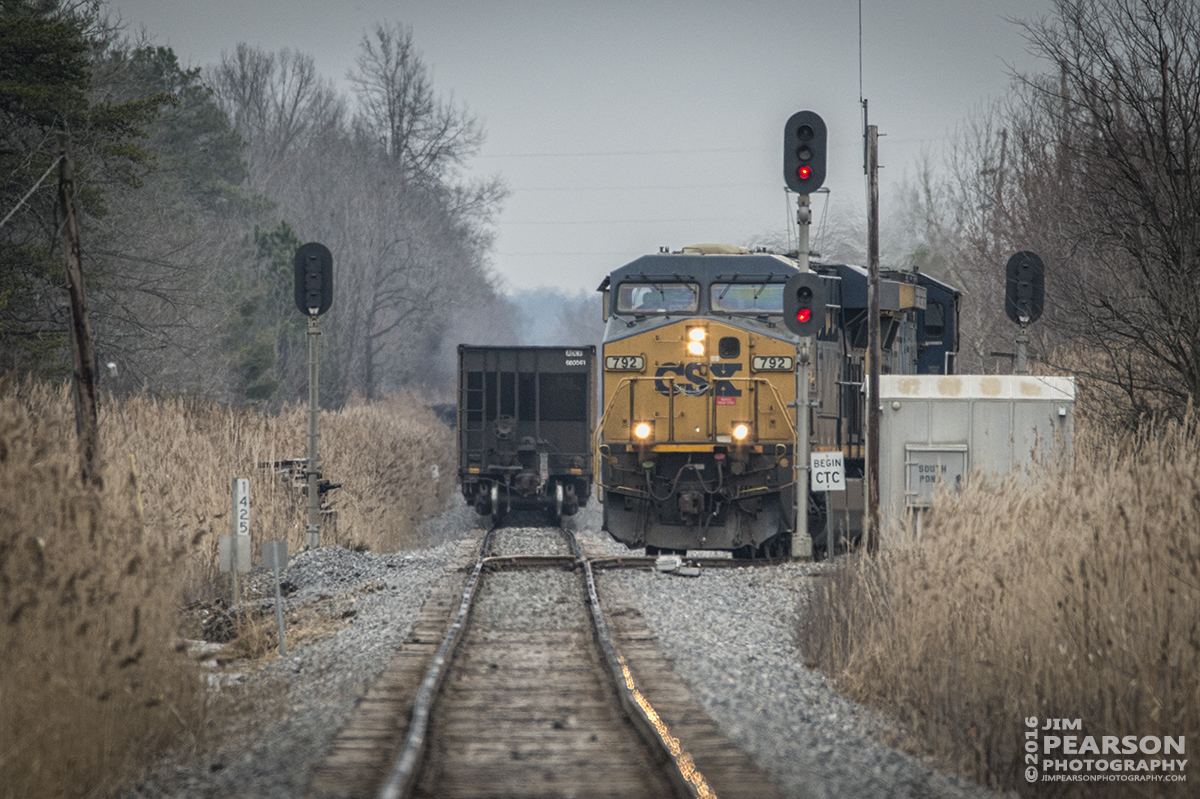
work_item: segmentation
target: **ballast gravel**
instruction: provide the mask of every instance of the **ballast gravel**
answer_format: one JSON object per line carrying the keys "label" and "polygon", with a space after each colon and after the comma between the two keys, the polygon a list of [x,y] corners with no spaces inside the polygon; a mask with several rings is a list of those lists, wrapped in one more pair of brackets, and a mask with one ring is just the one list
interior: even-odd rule
{"label": "ballast gravel", "polygon": [[[625,597],[638,607],[679,674],[726,735],[751,754],[786,795],[803,799],[977,798],[995,796],[991,791],[935,773],[927,764],[878,743],[896,727],[891,721],[851,702],[834,691],[820,673],[804,668],[794,635],[797,612],[802,612],[821,565],[798,563],[767,567],[702,570],[698,578],[651,571],[607,571],[599,574],[600,590]],[[463,582],[450,565],[476,549],[482,531],[473,511],[459,502],[427,525],[428,548],[390,555],[351,552],[334,546],[292,556],[282,578],[295,588],[283,601],[286,614],[321,608],[341,625],[334,633],[253,668],[233,663],[222,668],[212,690],[239,697],[239,711],[224,729],[210,730],[206,742],[165,754],[122,794],[127,799],[246,797],[303,798],[313,772],[347,715],[408,633],[426,595],[434,585]],[[549,530],[505,529],[490,554],[562,553]],[[588,554],[634,554],[599,530],[599,513],[588,507],[570,522]],[[506,574],[505,589],[520,597],[519,572]],[[268,581],[270,575],[260,570],[251,580]],[[264,608],[273,602],[273,587],[263,601]]]}

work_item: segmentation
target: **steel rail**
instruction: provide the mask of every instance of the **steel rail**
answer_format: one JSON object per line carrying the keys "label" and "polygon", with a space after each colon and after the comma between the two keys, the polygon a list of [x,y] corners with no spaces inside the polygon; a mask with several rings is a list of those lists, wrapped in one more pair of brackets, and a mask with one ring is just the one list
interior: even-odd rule
{"label": "steel rail", "polygon": [[671,735],[669,728],[637,688],[629,668],[613,643],[601,607],[591,562],[583,554],[574,535],[562,529],[572,550],[584,568],[593,622],[593,630],[606,662],[610,677],[626,712],[648,744],[655,746],[675,768],[667,770],[672,783],[683,796],[716,799],[716,795],[708,785],[703,775],[696,767],[690,754],[683,749],[678,739]]}
{"label": "steel rail", "polygon": [[[721,569],[740,568],[755,568],[780,565],[791,562],[791,558],[785,557],[757,558],[753,559],[702,557],[684,556],[680,556],[682,565]],[[587,563],[594,569],[600,570],[613,569],[626,569],[655,570],[658,556],[629,556],[619,555],[588,558]]]}
{"label": "steel rail", "polygon": [[408,799],[414,790],[424,752],[434,701],[454,652],[460,640],[475,597],[480,578],[485,571],[510,568],[582,567],[586,581],[594,635],[603,656],[610,679],[627,716],[645,742],[659,751],[661,762],[672,764],[673,768],[667,769],[669,779],[680,796],[695,799],[717,799],[713,792],[687,752],[636,686],[629,668],[613,643],[602,610],[591,563],[583,554],[574,535],[560,528],[572,551],[572,556],[486,556],[495,527],[484,536],[476,562],[466,586],[456,615],[433,658],[414,700],[412,715],[404,744],[376,795],[378,799]]}
{"label": "steel rail", "polygon": [[466,587],[455,619],[445,635],[421,684],[414,701],[412,716],[404,744],[392,767],[377,793],[378,799],[402,799],[411,795],[418,772],[417,768],[424,753],[433,701],[445,675],[450,658],[461,636],[484,565],[485,556],[495,527],[484,535],[479,555]]}

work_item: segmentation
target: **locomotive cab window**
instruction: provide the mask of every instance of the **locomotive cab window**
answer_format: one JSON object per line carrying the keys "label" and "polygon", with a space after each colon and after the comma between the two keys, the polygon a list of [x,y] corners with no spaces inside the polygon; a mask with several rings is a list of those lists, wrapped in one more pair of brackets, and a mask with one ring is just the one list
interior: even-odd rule
{"label": "locomotive cab window", "polygon": [[618,287],[616,302],[616,313],[649,314],[694,313],[698,311],[699,301],[699,285],[694,283],[626,282]]}
{"label": "locomotive cab window", "polygon": [[783,312],[783,296],[785,283],[713,283],[710,288],[711,309],[716,312],[757,315],[767,314],[780,316]]}
{"label": "locomotive cab window", "polygon": [[945,306],[940,302],[929,300],[924,311],[924,335],[926,339],[936,339],[940,340],[944,333],[945,325]]}

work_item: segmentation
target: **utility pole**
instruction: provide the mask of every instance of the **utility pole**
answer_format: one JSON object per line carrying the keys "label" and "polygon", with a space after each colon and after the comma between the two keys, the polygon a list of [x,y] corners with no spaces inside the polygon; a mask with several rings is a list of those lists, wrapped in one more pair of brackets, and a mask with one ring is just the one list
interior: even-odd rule
{"label": "utility pole", "polygon": [[880,435],[879,400],[881,357],[881,341],[879,295],[878,133],[876,125],[866,125],[866,168],[868,180],[868,382],[866,402],[867,432],[866,480],[867,490],[864,535],[867,551],[873,553],[879,551],[880,521],[880,495],[879,480],[880,458]]}
{"label": "utility pole", "polygon": [[59,201],[62,218],[60,232],[64,253],[66,278],[71,319],[70,332],[73,365],[74,401],[82,478],[85,483],[99,485],[100,479],[97,469],[98,434],[95,363],[90,334],[85,286],[81,262],[81,249],[78,221],[74,204],[75,187],[69,135],[60,131],[55,137],[59,160]]}

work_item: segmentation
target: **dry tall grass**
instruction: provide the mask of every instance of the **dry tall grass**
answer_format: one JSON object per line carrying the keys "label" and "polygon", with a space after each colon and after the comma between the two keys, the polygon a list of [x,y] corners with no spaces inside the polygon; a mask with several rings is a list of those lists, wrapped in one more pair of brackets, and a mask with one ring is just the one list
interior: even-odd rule
{"label": "dry tall grass", "polygon": [[[307,513],[306,496],[262,464],[307,456],[308,409],[292,407],[275,417],[186,398],[134,397],[120,403],[107,402],[101,422],[107,452],[136,454],[149,528],[160,532],[169,548],[183,548],[187,564],[182,574],[189,595],[228,579],[217,574],[217,538],[230,532],[231,479],[238,476],[250,479],[252,539],[257,563],[261,542],[286,540],[292,554],[304,547]],[[322,531],[322,543],[387,552],[418,546],[421,524],[454,491],[454,435],[415,397],[405,396],[320,414],[320,449],[323,477],[343,485],[329,494],[328,506],[337,512],[336,529]],[[439,481],[431,480],[433,465],[438,465]]]}
{"label": "dry tall grass", "polygon": [[[60,388],[38,384],[12,385],[0,390],[0,711],[0,797],[104,796],[166,743],[200,733],[204,710],[199,681],[178,652],[179,608],[189,600],[227,592],[228,578],[216,569],[217,535],[229,533],[232,477],[251,479],[251,529],[256,563],[262,541],[287,540],[292,553],[304,545],[305,497],[257,464],[306,454],[307,413],[299,408],[271,417],[191,399],[137,397],[103,402],[101,420],[103,489],[85,488],[79,477],[70,396]],[[329,496],[339,515],[337,529],[323,534],[323,544],[354,545],[384,552],[419,545],[420,522],[454,490],[453,434],[413,398],[396,398],[322,415],[321,450],[325,477],[345,485]],[[432,480],[433,465],[439,466],[440,480]]]}
{"label": "dry tall grass", "polygon": [[801,632],[806,657],[828,671],[849,695],[884,709],[906,722],[927,747],[964,775],[994,787],[1040,796],[1195,795],[1186,783],[1092,783],[1027,785],[1024,778],[1025,717],[1082,719],[1083,735],[1185,736],[1190,747],[1200,741],[1200,441],[1193,416],[1186,424],[1149,429],[1102,447],[1096,435],[1077,453],[1074,472],[1056,471],[1032,481],[1018,477],[969,487],[958,498],[945,498],[924,526],[922,543],[842,565],[821,592]]}
{"label": "dry tall grass", "polygon": [[168,740],[195,714],[199,683],[188,676],[175,649],[175,588],[170,579],[170,560],[159,535],[147,534],[138,512],[137,491],[128,460],[111,462],[103,471],[104,491],[85,488],[79,477],[73,414],[64,394],[41,387],[28,387],[0,396],[0,604],[0,795],[7,797],[45,797],[105,795],[145,754]]}

